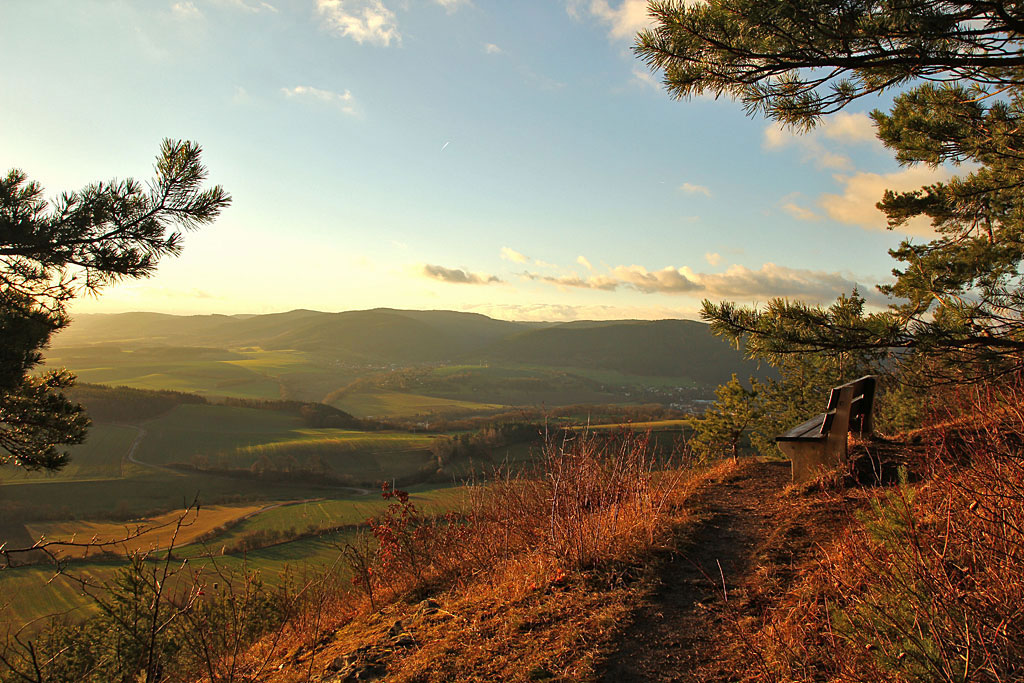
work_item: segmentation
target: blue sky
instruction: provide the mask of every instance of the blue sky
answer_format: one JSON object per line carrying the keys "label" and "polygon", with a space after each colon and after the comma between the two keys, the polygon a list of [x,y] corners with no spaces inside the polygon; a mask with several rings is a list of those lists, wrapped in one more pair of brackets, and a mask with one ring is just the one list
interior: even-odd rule
{"label": "blue sky", "polygon": [[[885,102],[866,102],[800,137],[744,115],[737,102],[707,98],[673,102],[630,49],[633,34],[647,22],[643,0],[71,0],[35,0],[0,4],[0,57],[8,66],[0,96],[0,166],[21,168],[53,194],[114,177],[147,178],[163,137],[192,139],[202,145],[211,180],[227,187],[235,202],[215,224],[187,236],[183,256],[164,261],[152,279],[119,284],[75,304],[74,312],[263,313],[301,308],[335,311],[378,307],[455,309],[510,319],[694,318],[703,298],[754,303],[776,295],[826,303],[858,282],[863,291],[886,279],[893,264],[886,253],[905,236],[887,231],[875,205],[884,188],[909,189],[945,176],[942,169],[900,168],[874,138],[866,111]],[[915,239],[926,239],[927,227],[915,225]]]}

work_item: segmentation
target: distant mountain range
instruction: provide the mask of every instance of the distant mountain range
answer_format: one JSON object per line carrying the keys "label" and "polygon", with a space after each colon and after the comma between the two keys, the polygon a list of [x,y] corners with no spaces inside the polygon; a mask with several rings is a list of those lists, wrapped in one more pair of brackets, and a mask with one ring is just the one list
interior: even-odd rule
{"label": "distant mountain range", "polygon": [[742,376],[762,373],[736,349],[711,335],[706,323],[684,320],[639,321],[635,320],[546,323],[500,321],[480,314],[446,311],[412,311],[388,309],[332,313],[302,310],[266,315],[213,315],[179,316],[154,313],[82,314],[54,339],[54,348],[107,344],[128,348],[156,346],[234,349],[257,346],[265,350],[293,349],[312,353],[327,360],[356,363],[407,365],[423,363],[490,363],[611,370],[632,375],[687,378],[701,385],[714,385],[728,380],[734,371]]}

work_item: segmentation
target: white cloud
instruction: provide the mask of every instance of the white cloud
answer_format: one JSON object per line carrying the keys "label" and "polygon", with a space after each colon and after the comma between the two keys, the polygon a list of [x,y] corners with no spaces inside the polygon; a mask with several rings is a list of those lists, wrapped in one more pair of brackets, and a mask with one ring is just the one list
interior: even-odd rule
{"label": "white cloud", "polygon": [[581,265],[591,272],[594,269],[592,265],[586,257],[582,255],[577,257],[577,263]]}
{"label": "white cloud", "polygon": [[737,298],[749,300],[758,300],[774,297],[794,297],[814,303],[824,303],[835,299],[839,294],[848,293],[857,285],[862,294],[877,304],[883,303],[882,296],[873,293],[873,288],[860,285],[842,273],[790,268],[766,262],[758,271],[739,265],[730,266],[724,273],[695,275],[708,298]]}
{"label": "white cloud", "polygon": [[484,52],[487,54],[498,54],[502,53],[502,49],[497,45],[492,43],[488,43],[484,45]]}
{"label": "white cloud", "polygon": [[273,5],[263,1],[257,0],[251,2],[246,0],[215,0],[219,4],[255,13],[266,11],[274,13],[278,13],[278,9]]}
{"label": "white cloud", "polygon": [[578,17],[582,9],[609,27],[609,36],[619,39],[631,39],[639,30],[652,26],[652,21],[647,10],[647,0],[621,0],[613,6],[608,0],[569,0],[567,9],[571,15]]}
{"label": "white cloud", "polygon": [[632,71],[633,80],[641,85],[649,87],[660,92],[662,88],[661,82],[647,69],[635,66]]}
{"label": "white cloud", "polygon": [[396,25],[394,13],[385,6],[381,0],[315,0],[318,13],[323,17],[329,28],[342,36],[351,38],[361,44],[366,42],[378,45],[387,46],[394,42],[400,42],[401,36]]}
{"label": "white cloud", "polygon": [[669,267],[656,271],[649,271],[638,265],[618,266],[612,269],[612,274],[621,283],[645,293],[677,293],[688,292],[701,289],[701,285],[694,281],[681,269]]}
{"label": "white cloud", "polygon": [[[875,207],[887,189],[899,192],[915,190],[925,185],[947,180],[953,175],[948,168],[931,169],[925,166],[914,166],[897,172],[884,174],[854,170],[851,159],[833,150],[836,145],[870,144],[881,147],[872,120],[866,114],[841,112],[825,119],[822,124],[808,134],[800,135],[774,125],[769,126],[764,130],[763,147],[770,150],[793,146],[801,149],[804,162],[815,164],[819,168],[833,169],[840,172],[833,176],[840,187],[839,193],[826,193],[819,196],[816,203],[827,217],[838,222],[871,230],[887,230],[886,216]],[[791,195],[780,200],[779,207],[799,220],[819,220],[823,217],[809,207],[795,203]],[[918,216],[900,229],[900,233],[928,237],[934,236],[929,219]]]}
{"label": "white cloud", "polygon": [[873,121],[867,114],[859,113],[839,112],[826,118],[819,127],[821,134],[827,138],[849,144],[858,143],[878,143],[876,132]]}
{"label": "white cloud", "polygon": [[[646,28],[653,27],[654,23],[648,11],[648,0],[566,0],[566,8],[569,15],[578,19],[585,14],[593,17],[608,26],[611,38],[632,40],[637,32]],[[689,6],[702,4],[707,0],[683,0],[682,4]]]}
{"label": "white cloud", "polygon": [[[756,270],[735,263],[722,273],[699,273],[688,267],[668,267],[652,271],[638,265],[612,267],[606,274],[594,273],[584,277],[572,272],[559,276],[550,276],[527,272],[521,274],[525,279],[547,283],[558,287],[612,291],[630,289],[646,294],[696,296],[717,299],[763,300],[774,297],[791,297],[819,304],[832,302],[839,294],[850,292],[855,286],[875,306],[885,306],[885,299],[871,287],[858,284],[855,279],[842,273],[793,268],[766,263]],[[722,261],[718,253],[707,253],[704,258],[714,267]]]}
{"label": "white cloud", "polygon": [[451,269],[439,265],[425,264],[422,270],[423,275],[430,278],[453,284],[462,284],[485,285],[495,283],[502,283],[501,279],[494,275],[472,273],[467,270],[459,269]]}
{"label": "white cloud", "polygon": [[613,291],[621,284],[614,278],[607,276],[591,276],[584,278],[576,273],[560,276],[547,276],[525,271],[521,275],[524,279],[545,282],[563,288],[596,289],[596,290]]}
{"label": "white cloud", "polygon": [[436,3],[444,8],[449,13],[456,11],[461,6],[471,4],[470,0],[435,0]]}
{"label": "white cloud", "polygon": [[189,1],[183,2],[176,2],[172,4],[171,11],[174,16],[179,19],[195,19],[203,17],[202,13],[194,3]]}
{"label": "white cloud", "polygon": [[704,257],[708,264],[712,266],[716,266],[720,263],[722,258],[720,254],[716,252],[707,252]]}
{"label": "white cloud", "polygon": [[517,263],[525,263],[529,261],[529,258],[523,254],[515,250],[508,247],[502,247],[500,254],[502,259]]}
{"label": "white cloud", "polygon": [[538,267],[545,268],[557,268],[559,267],[555,264],[544,261],[540,259],[534,259],[534,265]]}
{"label": "white cloud", "polygon": [[780,126],[775,124],[770,124],[764,129],[763,136],[763,148],[771,150],[780,149],[800,138],[791,132]]}
{"label": "white cloud", "polygon": [[696,306],[669,307],[655,306],[644,307],[605,305],[578,305],[539,303],[515,304],[488,303],[469,305],[465,309],[480,312],[494,318],[509,320],[557,322],[580,320],[634,320],[699,319],[699,312]]}
{"label": "white cloud", "polygon": [[866,143],[880,145],[872,120],[867,114],[859,113],[840,112],[826,118],[812,130],[805,133],[799,133],[777,124],[771,124],[764,130],[764,146],[769,149],[775,149],[794,144],[805,144],[811,141],[819,143],[821,138],[826,138],[840,144],[848,145]]}
{"label": "white cloud", "polygon": [[337,106],[345,113],[350,115],[356,113],[352,105],[353,97],[351,93],[348,89],[344,93],[340,93],[308,86],[299,85],[292,88],[281,88],[282,92],[289,98],[305,98],[312,99]]}
{"label": "white cloud", "polygon": [[838,170],[851,170],[853,165],[849,157],[837,151],[835,147],[862,144],[882,145],[876,136],[872,120],[866,114],[841,112],[827,118],[812,131],[801,134],[775,124],[765,127],[763,138],[763,148],[773,150],[794,146],[801,150],[803,161],[814,163],[818,168]]}
{"label": "white cloud", "polygon": [[657,271],[649,271],[640,265],[614,267],[608,275],[598,274],[582,277],[575,272],[560,276],[547,276],[529,272],[522,273],[522,277],[531,280],[540,281],[555,285],[561,288],[573,288],[612,291],[624,286],[646,293],[679,293],[700,289],[700,286],[684,275],[682,270],[670,267]]}
{"label": "white cloud", "polygon": [[820,130],[801,135],[772,124],[765,128],[763,139],[763,148],[770,150],[776,150],[791,146],[799,147],[803,162],[812,162],[820,169],[847,170],[853,167],[850,158],[827,147],[822,141],[823,134]]}
{"label": "white cloud", "polygon": [[798,220],[809,221],[813,221],[820,220],[820,216],[810,209],[799,205],[792,201],[784,201],[779,205],[783,210]]}
{"label": "white cloud", "polygon": [[694,184],[688,182],[684,182],[679,189],[689,194],[702,194],[709,197],[711,196],[711,191],[706,186]]}
{"label": "white cloud", "polygon": [[232,96],[232,103],[238,105],[243,105],[251,102],[251,98],[247,90],[241,86],[235,86],[234,92]]}
{"label": "white cloud", "polygon": [[[830,218],[839,222],[871,230],[887,230],[886,216],[876,207],[886,189],[898,192],[914,190],[924,185],[950,179],[952,173],[949,169],[943,168],[932,169],[925,166],[914,166],[894,173],[884,174],[861,172],[848,176],[837,176],[837,180],[842,184],[842,194],[823,194],[818,202]],[[920,216],[912,220],[899,231],[907,234],[930,237],[935,235],[927,217]]]}

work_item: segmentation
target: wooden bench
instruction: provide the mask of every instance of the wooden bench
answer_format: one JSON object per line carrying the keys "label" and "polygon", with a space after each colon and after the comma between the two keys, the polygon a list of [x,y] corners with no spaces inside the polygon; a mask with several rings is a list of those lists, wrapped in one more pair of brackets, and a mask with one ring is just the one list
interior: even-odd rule
{"label": "wooden bench", "polygon": [[875,376],[865,376],[853,381],[831,389],[826,411],[789,430],[785,434],[775,437],[776,444],[792,461],[792,477],[794,482],[804,482],[815,478],[821,471],[834,468],[846,462],[848,433],[871,434],[873,428],[872,411],[876,380]]}

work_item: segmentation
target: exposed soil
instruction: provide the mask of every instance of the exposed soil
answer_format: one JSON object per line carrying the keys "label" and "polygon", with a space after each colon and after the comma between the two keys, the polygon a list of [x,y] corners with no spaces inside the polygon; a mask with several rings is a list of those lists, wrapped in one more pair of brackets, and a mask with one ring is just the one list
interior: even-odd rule
{"label": "exposed soil", "polygon": [[790,487],[789,463],[745,462],[722,480],[706,482],[693,501],[700,518],[662,559],[658,567],[655,586],[603,665],[600,680],[608,683],[624,681],[736,681],[755,664],[732,625],[745,617],[759,616],[787,591],[801,565],[811,559],[817,546],[830,540],[846,525],[862,496],[851,497],[841,492],[803,491]]}

